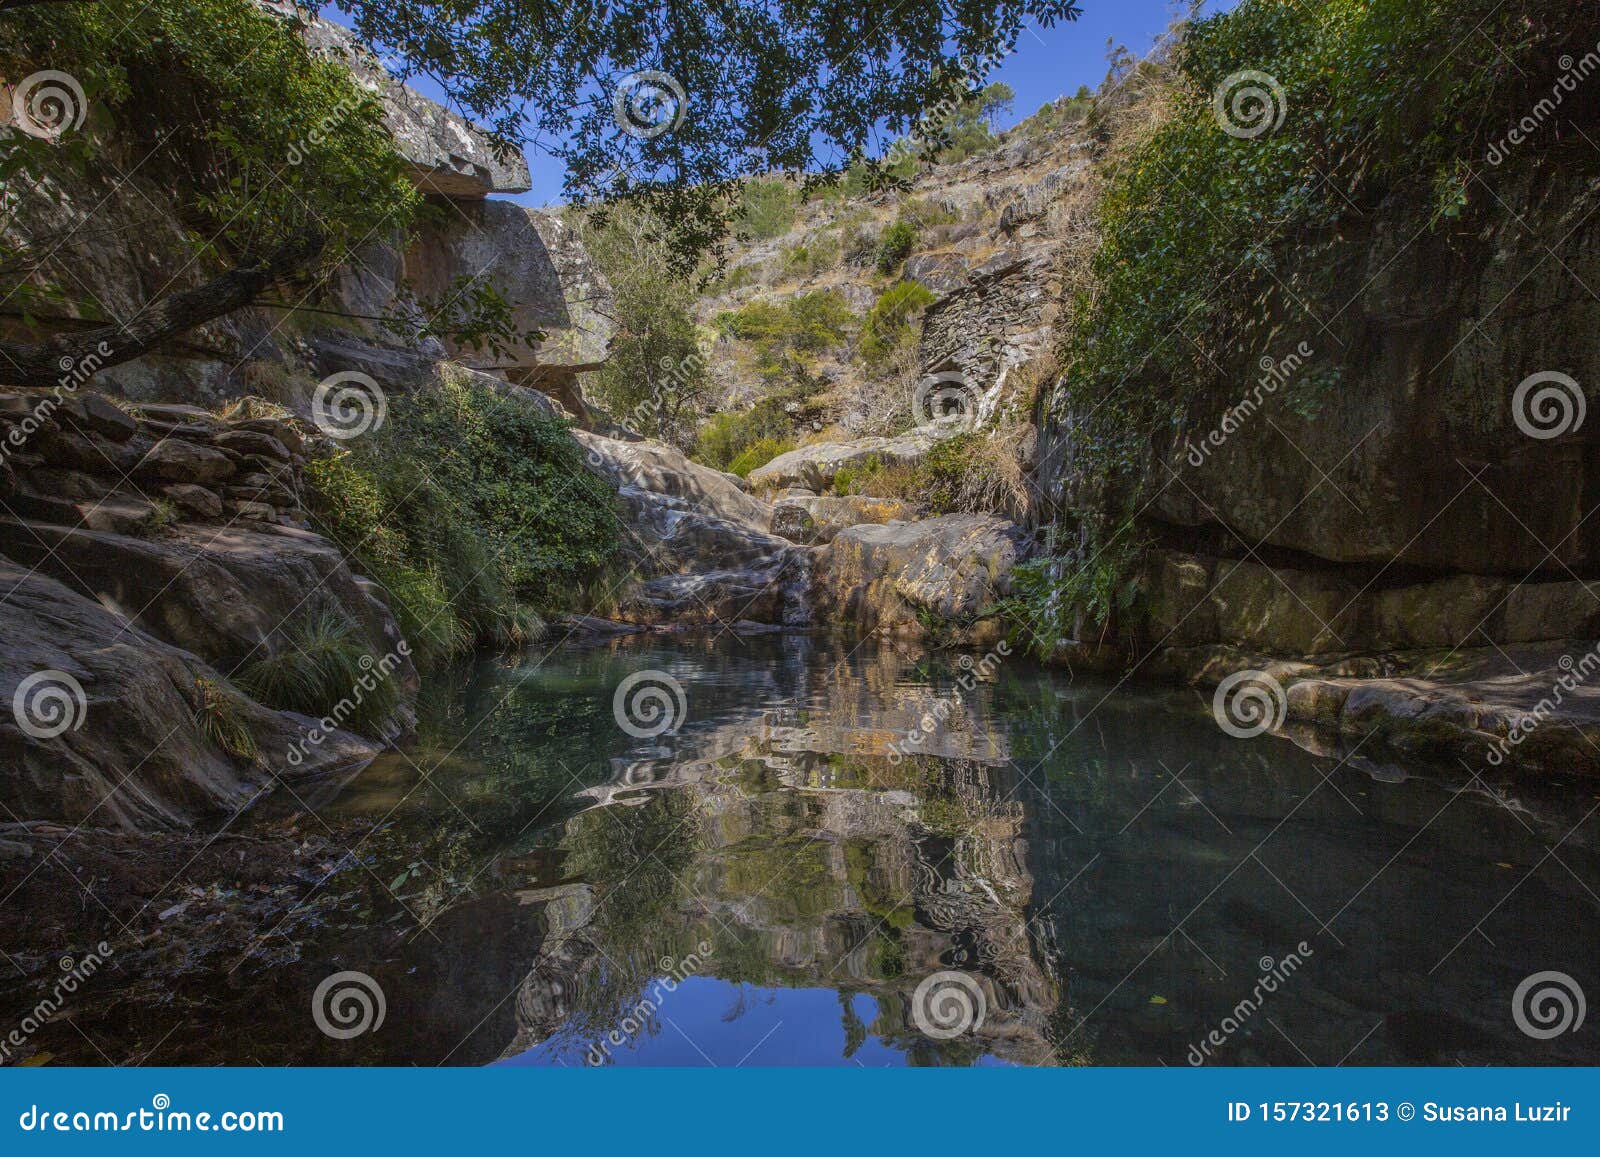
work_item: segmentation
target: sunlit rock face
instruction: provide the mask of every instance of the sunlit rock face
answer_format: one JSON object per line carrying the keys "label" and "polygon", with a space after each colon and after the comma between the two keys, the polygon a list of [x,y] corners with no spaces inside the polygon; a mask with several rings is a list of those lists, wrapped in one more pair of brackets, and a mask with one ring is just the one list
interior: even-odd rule
{"label": "sunlit rock face", "polygon": [[750,622],[771,625],[800,625],[808,621],[811,551],[769,533],[771,506],[745,492],[734,477],[690,461],[679,452],[658,443],[623,441],[575,430],[592,469],[618,487],[628,530],[624,545],[636,579],[621,593],[618,617],[630,622],[693,624]]}
{"label": "sunlit rock face", "polygon": [[260,0],[266,8],[293,22],[303,39],[314,50],[340,60],[382,100],[386,123],[421,190],[450,198],[482,197],[490,193],[519,194],[532,187],[526,160],[519,151],[500,152],[483,132],[450,110],[393,79],[376,59],[347,29],[301,12],[290,0]]}

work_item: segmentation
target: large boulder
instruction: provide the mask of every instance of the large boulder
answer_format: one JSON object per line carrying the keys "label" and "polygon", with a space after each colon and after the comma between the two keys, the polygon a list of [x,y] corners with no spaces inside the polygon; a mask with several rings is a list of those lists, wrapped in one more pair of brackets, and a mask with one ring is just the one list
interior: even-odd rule
{"label": "large boulder", "polygon": [[927,507],[900,499],[850,496],[786,497],[773,505],[770,528],[772,533],[796,542],[811,544],[825,544],[831,542],[839,531],[863,524],[881,524],[919,519],[927,514]]}
{"label": "large boulder", "polygon": [[512,305],[512,321],[518,330],[538,330],[545,336],[532,348],[511,349],[498,357],[459,347],[451,350],[460,361],[504,374],[516,382],[551,392],[563,401],[561,384],[577,372],[596,368],[606,360],[614,327],[610,316],[611,288],[569,226],[555,216],[506,201],[483,201],[460,204],[444,223],[422,235],[405,260],[405,270],[422,295],[448,294],[459,278],[477,278],[498,289]]}
{"label": "large boulder", "polygon": [[779,455],[749,474],[748,483],[757,491],[770,492],[793,488],[819,493],[828,491],[842,471],[858,470],[875,465],[889,466],[910,465],[922,460],[937,443],[960,432],[960,427],[946,422],[918,427],[896,437],[869,437],[846,442],[819,442]]}
{"label": "large boulder", "polygon": [[[332,610],[355,626],[374,662],[396,650],[402,636],[387,608],[363,589],[333,544],[310,532],[278,525],[255,529],[178,526],[167,536],[146,538],[48,523],[0,521],[0,553],[50,576],[114,611],[153,637],[197,655],[227,672],[263,655],[291,646],[290,630],[319,611]],[[415,689],[417,679],[408,659],[401,655],[397,678],[406,689]]]}
{"label": "large boulder", "polygon": [[936,624],[937,630],[977,641],[999,636],[999,625],[987,617],[1010,589],[1011,572],[1017,559],[1021,532],[1013,523],[992,515],[954,514],[918,522],[854,526],[838,533],[824,555],[817,574],[816,595],[820,608],[835,623],[863,630],[922,637]]}
{"label": "large boulder", "polygon": [[[303,742],[314,721],[263,707],[228,686],[223,676],[195,656],[157,640],[119,614],[41,574],[0,558],[0,673],[0,799],[9,814],[76,825],[137,830],[188,826],[206,817],[230,817],[281,780],[311,779],[354,766],[376,754],[376,746],[340,730],[314,745]],[[233,730],[230,752],[204,724],[219,717],[249,736],[252,755]],[[285,758],[291,749],[301,753],[297,763]]]}
{"label": "large boulder", "polygon": [[654,442],[616,440],[580,430],[573,433],[585,450],[588,467],[618,488],[626,529],[623,547],[637,580],[620,596],[617,618],[652,625],[754,622],[769,625],[801,625],[809,620],[810,551],[768,532],[772,508],[745,492],[733,477],[690,461],[678,451]]}
{"label": "large boulder", "polygon": [[313,50],[342,61],[360,81],[378,95],[383,104],[385,124],[394,136],[400,155],[410,164],[414,180],[423,191],[451,198],[476,198],[491,193],[524,193],[532,187],[526,160],[518,150],[503,151],[481,130],[447,108],[396,81],[349,30],[304,12],[288,0],[262,0],[264,6],[295,22],[299,34]]}

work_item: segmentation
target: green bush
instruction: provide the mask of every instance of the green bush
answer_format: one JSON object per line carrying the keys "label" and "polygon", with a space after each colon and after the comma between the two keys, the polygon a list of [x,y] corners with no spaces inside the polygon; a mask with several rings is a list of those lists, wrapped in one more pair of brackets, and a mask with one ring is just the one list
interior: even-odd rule
{"label": "green bush", "polygon": [[795,445],[792,439],[781,439],[770,437],[761,437],[746,447],[729,464],[728,471],[745,478],[750,472],[763,466],[778,456],[793,449]]}
{"label": "green bush", "polygon": [[[745,412],[714,414],[702,427],[697,438],[693,458],[714,468],[743,475],[793,446],[794,423],[784,409],[784,396],[778,395],[762,399]],[[780,447],[757,461],[763,451],[758,447]]]}
{"label": "green bush", "polygon": [[868,365],[875,368],[889,360],[895,352],[906,346],[916,336],[914,322],[936,298],[926,287],[915,281],[900,281],[885,291],[868,311],[862,324],[860,350]]}
{"label": "green bush", "polygon": [[724,312],[716,317],[715,323],[720,332],[749,344],[753,349],[756,371],[769,380],[790,376],[802,376],[812,356],[845,341],[855,318],[840,292],[831,290],[819,290],[776,302],[764,299],[753,301],[737,310]]}
{"label": "green bush", "polygon": [[800,201],[799,191],[792,182],[782,179],[759,179],[746,182],[741,189],[739,210],[736,223],[739,230],[758,239],[770,239],[786,233],[794,223]]}
{"label": "green bush", "polygon": [[476,383],[447,379],[407,397],[391,399],[386,423],[352,442],[340,455],[311,463],[306,472],[311,510],[317,525],[383,587],[421,666],[432,664],[477,642],[513,641],[536,629],[537,613],[573,609],[584,581],[601,573],[618,543],[613,492],[585,468],[581,451],[562,422],[545,417],[524,402]]}
{"label": "green bush", "polygon": [[[1593,43],[1594,13],[1574,24],[1577,7],[1536,15],[1528,5],[1485,0],[1246,0],[1230,12],[1192,23],[1172,55],[1175,78],[1169,115],[1114,165],[1100,209],[1101,240],[1088,280],[1068,301],[1059,353],[1065,386],[1055,405],[1082,418],[1074,430],[1074,459],[1129,510],[1137,506],[1151,448],[1187,421],[1236,351],[1259,345],[1269,327],[1329,286],[1333,265],[1324,258],[1347,214],[1369,214],[1377,204],[1412,204],[1439,223],[1469,211],[1472,197],[1494,205],[1492,190],[1519,161],[1537,162],[1533,147],[1499,170],[1478,164],[1508,110],[1527,106],[1529,91],[1566,44]],[[1246,136],[1227,133],[1213,99],[1244,66],[1269,76],[1280,86],[1258,129],[1245,121]],[[1490,188],[1461,180],[1468,164]]]}
{"label": "green bush", "polygon": [[260,702],[278,709],[296,711],[316,717],[336,716],[341,726],[366,733],[392,714],[400,695],[390,676],[377,665],[381,656],[371,656],[351,620],[330,609],[299,623],[277,629],[276,650],[245,665],[236,676],[239,684]]}
{"label": "green bush", "polygon": [[910,221],[902,218],[887,227],[879,240],[875,257],[875,265],[879,272],[887,276],[897,273],[905,260],[912,252],[916,244],[918,233],[916,225]]}

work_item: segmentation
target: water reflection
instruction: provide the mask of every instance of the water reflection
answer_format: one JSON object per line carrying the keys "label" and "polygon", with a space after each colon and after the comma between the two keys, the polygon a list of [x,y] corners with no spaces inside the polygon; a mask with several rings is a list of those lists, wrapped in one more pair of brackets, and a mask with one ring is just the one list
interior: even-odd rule
{"label": "water reflection", "polygon": [[[1072,681],[1013,660],[973,687],[958,656],[908,656],[885,644],[846,649],[803,637],[632,641],[464,668],[429,689],[422,742],[315,802],[316,820],[358,836],[359,870],[339,871],[298,918],[267,932],[249,954],[184,979],[167,1003],[122,1001],[85,1026],[105,1036],[169,1033],[158,1060],[184,1062],[617,1064],[1184,1064],[1197,1054],[1220,1063],[1596,1063],[1600,1049],[1592,1032],[1538,1042],[1516,1030],[1509,1000],[1523,976],[1555,968],[1600,994],[1600,874],[1592,784],[1510,788],[1281,739],[1233,740],[1217,731],[1196,695]],[[383,984],[389,1011],[383,1030],[347,1042],[324,1039],[307,1016],[308,993],[339,968],[362,969]],[[630,672],[663,670],[685,687],[688,715],[677,733],[634,740],[612,718],[611,692]],[[945,1040],[918,1014],[918,986],[942,971],[968,976],[981,1017]],[[1296,967],[1265,996],[1256,986],[1291,954]],[[915,757],[897,754],[913,729],[925,734]]]}

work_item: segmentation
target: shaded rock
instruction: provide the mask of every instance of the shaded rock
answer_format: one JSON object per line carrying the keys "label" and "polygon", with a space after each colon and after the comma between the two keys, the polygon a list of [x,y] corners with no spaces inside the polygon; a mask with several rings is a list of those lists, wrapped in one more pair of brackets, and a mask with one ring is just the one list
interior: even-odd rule
{"label": "shaded rock", "polygon": [[406,258],[406,271],[422,295],[448,293],[459,277],[479,278],[498,289],[512,305],[512,323],[519,330],[538,330],[544,335],[535,347],[510,350],[496,360],[486,361],[487,354],[467,347],[452,347],[453,355],[477,368],[502,371],[520,384],[542,388],[555,367],[575,371],[596,368],[605,360],[615,325],[610,318],[612,294],[609,283],[568,226],[557,217],[507,201],[493,200],[462,205],[440,228],[426,232]]}
{"label": "shaded rock", "polygon": [[100,435],[114,442],[126,442],[138,432],[139,425],[137,419],[100,394],[88,393],[72,399],[62,409],[71,422],[86,432]]}
{"label": "shaded rock", "polygon": [[226,454],[216,449],[179,438],[167,437],[156,443],[138,464],[135,474],[140,477],[154,477],[173,481],[203,484],[220,482],[232,476],[237,471],[234,463]]}
{"label": "shaded rock", "polygon": [[[322,744],[308,749],[297,768],[281,756],[302,739],[310,719],[270,710],[226,688],[222,676],[194,656],[156,640],[111,611],[45,577],[0,558],[0,697],[10,705],[27,680],[34,680],[23,696],[33,709],[0,712],[0,796],[11,813],[66,823],[140,830],[188,826],[205,818],[231,816],[275,783],[275,775],[309,780],[372,758],[377,748],[353,735],[337,731]],[[253,759],[221,751],[200,729],[204,685],[222,689],[230,714],[253,738],[259,752]],[[63,715],[48,715],[51,694]]]}
{"label": "shaded rock", "polygon": [[213,491],[198,485],[186,483],[173,483],[162,488],[162,493],[184,512],[198,518],[205,520],[214,520],[221,517],[223,510],[222,499]]}
{"label": "shaded rock", "polygon": [[[285,632],[321,609],[334,610],[353,624],[374,661],[395,650],[402,636],[387,610],[361,590],[337,549],[315,534],[284,527],[258,529],[179,527],[168,537],[150,539],[38,522],[0,522],[0,552],[55,579],[120,615],[147,634],[196,655],[228,674],[252,659],[291,645]],[[402,659],[397,676],[403,689],[414,690],[418,682],[408,659]],[[398,717],[388,732],[397,732],[404,724]]]}
{"label": "shaded rock", "polygon": [[217,434],[213,440],[215,447],[245,455],[254,454],[276,461],[288,463],[290,454],[286,446],[272,435],[253,430],[234,428]]}

